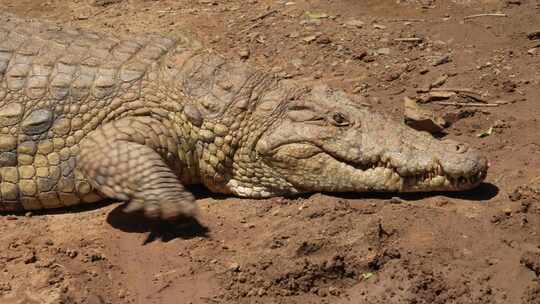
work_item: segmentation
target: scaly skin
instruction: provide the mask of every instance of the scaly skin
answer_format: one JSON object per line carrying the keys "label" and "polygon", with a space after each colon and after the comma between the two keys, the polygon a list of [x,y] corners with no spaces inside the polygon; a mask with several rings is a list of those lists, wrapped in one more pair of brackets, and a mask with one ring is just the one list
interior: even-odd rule
{"label": "scaly skin", "polygon": [[30,210],[62,207],[94,202],[107,198],[128,202],[126,211],[143,210],[149,216],[169,219],[179,215],[192,216],[196,211],[193,197],[183,186],[200,182],[213,191],[247,197],[266,197],[316,191],[430,191],[465,190],[477,186],[487,174],[487,161],[474,150],[450,141],[440,141],[356,105],[342,93],[323,86],[305,87],[282,81],[238,62],[227,62],[187,37],[168,38],[150,35],[125,39],[82,31],[58,29],[46,23],[22,20],[10,15],[0,14],[0,210]]}

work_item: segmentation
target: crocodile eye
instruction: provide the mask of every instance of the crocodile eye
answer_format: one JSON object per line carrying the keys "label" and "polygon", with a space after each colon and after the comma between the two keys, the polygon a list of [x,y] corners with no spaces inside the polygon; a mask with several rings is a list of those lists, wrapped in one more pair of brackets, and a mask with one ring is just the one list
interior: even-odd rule
{"label": "crocodile eye", "polygon": [[347,119],[342,113],[337,112],[332,115],[332,123],[336,125],[337,126],[347,126],[349,125],[349,121]]}

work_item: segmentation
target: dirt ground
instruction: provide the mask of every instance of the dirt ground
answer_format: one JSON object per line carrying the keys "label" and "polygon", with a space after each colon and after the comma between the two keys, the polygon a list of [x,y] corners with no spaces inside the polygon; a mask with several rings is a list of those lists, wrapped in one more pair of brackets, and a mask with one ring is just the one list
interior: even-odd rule
{"label": "dirt ground", "polygon": [[[150,32],[169,34],[186,31],[198,36],[205,44],[231,58],[238,58],[284,77],[304,82],[322,81],[344,90],[357,100],[401,120],[404,96],[419,97],[418,92],[432,87],[465,88],[481,93],[474,102],[486,102],[495,106],[458,106],[429,103],[424,106],[454,123],[446,129],[446,136],[475,146],[489,157],[491,165],[485,184],[468,193],[393,196],[356,194],[338,195],[315,194],[293,199],[251,200],[220,196],[195,188],[202,211],[197,221],[177,226],[147,221],[141,217],[124,215],[119,204],[103,204],[92,208],[33,214],[0,215],[0,303],[14,303],[398,303],[540,303],[540,40],[533,33],[540,30],[540,0],[423,0],[419,1],[341,0],[180,0],[176,1],[124,0],[0,0],[0,8],[21,16],[48,19],[61,25],[120,34]],[[507,16],[463,17],[484,13],[502,13]],[[461,96],[453,96],[445,102],[471,102]]]}

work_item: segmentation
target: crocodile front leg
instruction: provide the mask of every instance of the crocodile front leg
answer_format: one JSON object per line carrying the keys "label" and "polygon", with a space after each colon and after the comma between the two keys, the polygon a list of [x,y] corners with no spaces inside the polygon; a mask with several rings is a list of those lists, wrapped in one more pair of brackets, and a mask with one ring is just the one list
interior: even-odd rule
{"label": "crocodile front leg", "polygon": [[147,117],[129,117],[108,123],[95,130],[81,141],[78,163],[79,169],[96,189],[108,197],[122,201],[129,202],[125,210],[129,212],[139,210],[143,210],[148,217],[168,219],[172,219],[178,216],[193,216],[197,209],[192,194],[186,191],[176,175],[166,162],[174,161],[178,145],[178,138],[173,134],[158,120]]}

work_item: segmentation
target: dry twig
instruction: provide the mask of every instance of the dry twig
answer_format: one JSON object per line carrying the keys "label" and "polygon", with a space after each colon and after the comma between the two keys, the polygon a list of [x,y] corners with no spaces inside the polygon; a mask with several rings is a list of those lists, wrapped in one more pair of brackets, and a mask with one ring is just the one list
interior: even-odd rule
{"label": "dry twig", "polygon": [[431,88],[430,92],[454,92],[463,97],[467,97],[471,98],[480,102],[487,103],[482,97],[481,99],[482,93],[466,88]]}
{"label": "dry twig", "polygon": [[391,19],[386,21],[390,22],[424,22],[427,20],[423,19]]}
{"label": "dry twig", "polygon": [[263,19],[275,13],[277,13],[277,10],[270,10],[266,12],[251,19],[251,21],[255,21]]}
{"label": "dry twig", "polygon": [[480,14],[472,15],[464,17],[464,20],[468,20],[481,17],[493,16],[494,17],[507,17],[507,15],[503,13],[486,13],[484,14]]}
{"label": "dry twig", "polygon": [[453,102],[447,102],[442,101],[433,103],[441,105],[462,106],[479,107],[497,107],[501,104],[487,103],[473,103]]}
{"label": "dry twig", "polygon": [[395,38],[394,41],[403,42],[422,42],[423,40],[423,38],[413,37],[409,37],[405,38]]}
{"label": "dry twig", "polygon": [[460,93],[472,94],[481,96],[483,94],[480,92],[478,92],[468,88],[452,88],[441,87],[437,88],[431,88],[430,91],[446,91]]}

